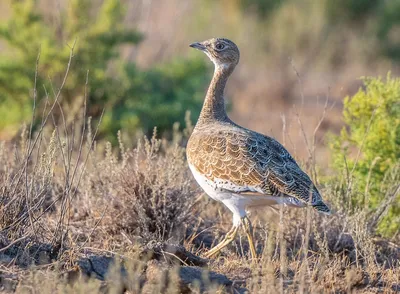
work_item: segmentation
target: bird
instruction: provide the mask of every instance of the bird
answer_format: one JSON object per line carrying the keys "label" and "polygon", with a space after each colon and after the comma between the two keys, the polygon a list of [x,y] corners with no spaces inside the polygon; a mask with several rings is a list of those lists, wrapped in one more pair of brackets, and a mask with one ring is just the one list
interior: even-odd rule
{"label": "bird", "polygon": [[214,64],[214,73],[206,94],[203,106],[197,122],[187,143],[186,152],[189,167],[195,179],[199,185],[211,198],[224,204],[233,214],[232,226],[222,241],[204,255],[208,258],[213,257],[234,240],[238,233],[240,227],[243,227],[248,239],[252,259],[257,258],[252,225],[248,215],[248,209],[265,206],[283,205],[291,207],[305,207],[310,206],[321,213],[330,214],[330,209],[323,201],[319,192],[308,175],[302,170],[288,151],[275,139],[240,126],[234,122],[228,117],[225,107],[224,90],[228,79],[234,70],[240,59],[240,53],[236,44],[228,39],[224,38],[213,38],[205,41],[193,43],[188,45],[205,53]]}

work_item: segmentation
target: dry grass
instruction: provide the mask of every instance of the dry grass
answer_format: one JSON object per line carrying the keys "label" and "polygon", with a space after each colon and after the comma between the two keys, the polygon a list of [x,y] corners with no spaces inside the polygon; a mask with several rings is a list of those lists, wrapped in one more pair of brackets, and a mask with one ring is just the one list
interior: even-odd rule
{"label": "dry grass", "polygon": [[[86,127],[71,127],[68,138],[51,124],[42,127],[35,134],[41,136],[41,143],[27,160],[23,152],[29,144],[28,132],[24,131],[12,142],[2,142],[0,150],[1,182],[1,234],[0,265],[2,287],[7,290],[7,281],[13,281],[9,289],[22,293],[32,293],[40,289],[42,293],[110,292],[147,293],[191,291],[228,292],[241,293],[246,289],[251,293],[316,293],[326,292],[343,293],[354,291],[362,293],[393,293],[400,288],[400,249],[395,240],[385,240],[373,235],[373,230],[369,226],[370,216],[364,211],[350,212],[340,208],[340,199],[358,191],[344,191],[328,185],[321,190],[326,199],[335,206],[336,213],[329,217],[319,215],[307,209],[299,210],[282,209],[278,214],[267,209],[253,212],[251,217],[255,220],[260,259],[255,262],[248,259],[247,240],[240,237],[215,260],[209,261],[208,270],[226,275],[235,284],[225,288],[209,282],[183,286],[180,277],[181,266],[162,260],[156,265],[140,252],[151,240],[182,244],[190,251],[199,255],[222,237],[230,226],[231,216],[226,208],[202,196],[187,169],[182,146],[186,138],[177,132],[172,142],[154,138],[141,140],[131,149],[126,149],[120,137],[120,146],[113,148],[109,145],[93,142],[91,126],[83,116]],[[105,273],[98,273],[93,269],[88,272],[98,278],[86,278],[77,273],[88,256],[110,256],[119,261]],[[73,170],[77,170],[75,180],[71,180]],[[84,138],[74,143],[72,137]],[[119,262],[125,267],[121,272]]]}
{"label": "dry grass", "polygon": [[[251,213],[256,225],[258,260],[249,260],[246,239],[239,237],[234,244],[224,249],[220,257],[207,263],[208,274],[205,270],[190,266],[189,261],[176,252],[169,252],[165,245],[157,257],[146,254],[149,243],[157,241],[184,246],[189,251],[198,255],[218,241],[231,224],[231,215],[226,208],[202,195],[187,169],[183,147],[191,126],[182,134],[175,128],[173,141],[145,138],[127,148],[119,134],[119,146],[113,148],[109,143],[95,141],[97,126],[93,129],[91,119],[86,117],[86,103],[78,117],[68,121],[59,106],[62,84],[58,93],[46,99],[47,108],[39,123],[22,129],[20,137],[0,144],[0,282],[1,290],[22,293],[122,293],[177,293],[181,292],[242,293],[247,290],[251,293],[319,293],[326,292],[393,293],[400,290],[400,250],[397,239],[386,240],[374,235],[374,225],[367,210],[349,210],[341,203],[360,191],[349,191],[325,182],[321,190],[324,197],[333,207],[336,213],[329,217],[318,215],[309,209],[297,210],[281,209],[278,214],[267,209]],[[319,179],[315,162],[315,145],[308,146],[310,162],[305,165],[315,179]],[[299,119],[305,142],[315,142],[315,136],[308,139]],[[54,115],[53,109],[60,109],[59,118]],[[64,80],[68,77],[69,65]]]}
{"label": "dry grass", "polygon": [[83,192],[85,196],[81,199],[82,203],[90,203],[82,215],[92,215],[100,212],[99,208],[104,206],[104,211],[99,215],[103,218],[99,226],[109,234],[131,236],[127,239],[133,242],[148,242],[152,240],[165,241],[173,239],[177,241],[182,240],[185,229],[184,225],[191,222],[195,216],[195,212],[193,206],[196,194],[189,176],[184,157],[184,149],[176,144],[171,144],[163,140],[157,139],[155,132],[153,137],[149,140],[145,138],[137,143],[136,148],[131,151],[125,149],[121,139],[119,149],[120,160],[114,155],[111,145],[107,142],[105,150],[105,157],[94,160],[91,170],[84,179],[87,183],[89,188]]}

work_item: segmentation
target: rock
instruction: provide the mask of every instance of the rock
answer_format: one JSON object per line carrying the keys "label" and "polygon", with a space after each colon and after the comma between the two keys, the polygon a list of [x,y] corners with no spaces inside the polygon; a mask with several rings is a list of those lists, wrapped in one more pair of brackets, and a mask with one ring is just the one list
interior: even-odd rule
{"label": "rock", "polygon": [[125,267],[124,260],[121,260],[117,257],[91,255],[78,261],[79,268],[70,271],[66,273],[66,280],[71,284],[82,278],[87,281],[90,278],[99,279],[102,283],[102,287],[105,293],[111,292],[114,293],[124,293],[131,290],[135,293],[142,287],[145,281],[144,272],[138,272],[128,273]]}
{"label": "rock", "polygon": [[12,262],[13,258],[5,254],[0,254],[0,265],[2,265],[6,266],[10,263]]}
{"label": "rock", "polygon": [[146,283],[143,289],[143,293],[165,292],[167,289],[171,288],[175,290],[179,289],[179,293],[187,293],[198,292],[202,293],[208,290],[210,287],[215,288],[232,288],[233,282],[224,275],[215,272],[209,271],[199,267],[193,266],[181,266],[169,267],[165,266],[160,262],[156,260],[148,261],[146,275]]}
{"label": "rock", "polygon": [[346,233],[342,233],[332,230],[327,233],[328,243],[328,247],[332,252],[337,253],[346,252],[350,252],[354,250],[355,249],[355,245],[354,240],[351,234]]}
{"label": "rock", "polygon": [[206,266],[209,261],[193,254],[185,249],[183,245],[168,244],[160,242],[151,242],[146,245],[142,254],[146,256],[146,257],[150,259],[163,260],[171,264],[187,265],[198,266]]}
{"label": "rock", "polygon": [[115,288],[116,284],[120,289],[117,291],[130,291],[137,292],[137,287],[142,288],[142,293],[160,293],[165,292],[170,289],[181,293],[204,292],[210,289],[215,289],[224,288],[229,289],[233,288],[233,282],[224,275],[196,266],[187,264],[197,264],[204,265],[207,261],[185,250],[183,246],[175,245],[167,245],[163,243],[154,243],[150,246],[146,246],[144,259],[149,256],[151,258],[144,266],[141,272],[127,272],[122,261],[120,266],[116,257],[91,255],[78,261],[79,271],[72,271],[67,273],[67,280],[72,283],[80,277],[80,273],[84,276],[98,279],[104,282],[107,288]]}
{"label": "rock", "polygon": [[1,249],[9,245],[10,241],[8,239],[5,234],[1,233],[0,234],[0,249]]}
{"label": "rock", "polygon": [[[91,276],[103,281],[105,280],[106,275],[115,263],[115,259],[113,257],[105,256],[99,255],[101,256],[94,255],[89,256],[89,257],[82,259],[78,261],[78,264],[83,274],[87,276],[92,277]],[[122,266],[121,269],[121,273],[125,275],[125,270]]]}
{"label": "rock", "polygon": [[218,286],[228,287],[232,286],[233,282],[224,275],[212,271],[208,271],[198,267],[190,266],[183,266],[179,268],[179,275],[181,283],[182,284],[187,286],[191,289],[196,287],[194,286],[199,286],[201,292],[204,292],[210,285],[214,285]]}
{"label": "rock", "polygon": [[8,274],[0,274],[0,292],[3,293],[14,293],[18,284],[18,279],[16,275]]}

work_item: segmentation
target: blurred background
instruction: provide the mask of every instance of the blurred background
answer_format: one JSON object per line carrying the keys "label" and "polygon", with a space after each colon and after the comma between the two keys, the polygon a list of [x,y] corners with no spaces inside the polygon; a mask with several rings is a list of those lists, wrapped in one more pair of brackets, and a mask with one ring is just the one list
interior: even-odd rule
{"label": "blurred background", "polygon": [[[239,124],[274,137],[285,144],[288,149],[301,159],[308,155],[302,129],[311,137],[326,107],[325,117],[316,134],[317,162],[323,166],[328,164],[329,153],[325,143],[327,133],[339,133],[342,126],[342,110],[344,97],[355,94],[362,84],[361,76],[385,76],[390,70],[393,76],[398,76],[400,56],[400,0],[218,0],[19,0],[1,0],[0,5],[0,140],[8,140],[14,137],[23,124],[31,121],[34,96],[37,100],[36,109],[43,112],[47,99],[52,100],[62,84],[72,47],[74,55],[60,99],[60,106],[65,114],[67,123],[71,124],[81,115],[85,94],[85,85],[88,80],[88,112],[95,122],[99,118],[104,107],[105,111],[98,137],[117,143],[117,131],[122,130],[125,139],[132,141],[140,134],[150,134],[155,126],[167,137],[176,121],[184,128],[185,111],[190,111],[193,123],[197,120],[205,93],[214,68],[205,55],[188,47],[190,43],[216,37],[225,37],[234,41],[241,49],[241,60],[228,85],[226,93],[230,115]],[[35,70],[39,53],[39,57],[35,95]]]}

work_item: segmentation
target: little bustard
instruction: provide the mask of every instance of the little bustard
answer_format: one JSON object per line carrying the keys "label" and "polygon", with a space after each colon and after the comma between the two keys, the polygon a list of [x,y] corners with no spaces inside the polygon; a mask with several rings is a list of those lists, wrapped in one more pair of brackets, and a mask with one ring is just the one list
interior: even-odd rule
{"label": "little bustard", "polygon": [[224,88],[229,77],[238,63],[240,55],[238,47],[231,41],[223,38],[216,38],[191,44],[190,47],[203,51],[215,65],[214,75],[208,89],[200,116],[187,145],[187,157],[190,168],[197,182],[210,197],[225,204],[233,214],[233,226],[222,241],[208,252],[206,256],[211,257],[233,241],[242,224],[248,238],[252,258],[256,258],[256,251],[253,239],[253,229],[246,212],[246,208],[282,204],[294,207],[303,207],[310,205],[318,211],[329,214],[330,210],[324,203],[318,191],[306,173],[304,173],[290,154],[281,144],[272,138],[244,128],[236,124],[228,118],[225,110],[224,95]]}

